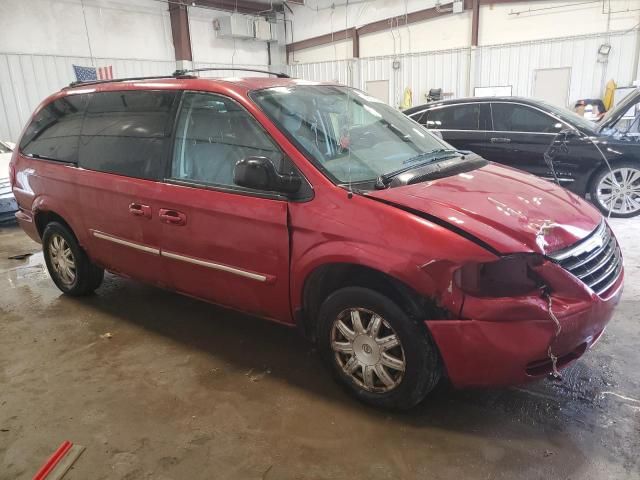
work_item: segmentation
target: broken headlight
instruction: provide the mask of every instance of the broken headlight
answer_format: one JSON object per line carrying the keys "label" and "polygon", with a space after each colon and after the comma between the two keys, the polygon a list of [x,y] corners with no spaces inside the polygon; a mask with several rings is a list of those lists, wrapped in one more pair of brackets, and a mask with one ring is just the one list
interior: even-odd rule
{"label": "broken headlight", "polygon": [[542,264],[543,257],[536,254],[513,254],[492,262],[482,263],[469,263],[457,270],[454,275],[454,281],[461,290],[470,295],[478,297],[509,297],[526,295],[543,287],[544,283],[532,268]]}

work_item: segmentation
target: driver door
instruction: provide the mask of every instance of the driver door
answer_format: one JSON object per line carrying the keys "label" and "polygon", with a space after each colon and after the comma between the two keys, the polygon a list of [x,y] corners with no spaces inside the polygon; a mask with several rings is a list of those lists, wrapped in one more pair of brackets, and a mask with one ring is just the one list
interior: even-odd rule
{"label": "driver door", "polygon": [[551,178],[552,174],[544,159],[544,154],[556,135],[565,125],[549,115],[528,105],[506,102],[491,102],[492,127],[488,133],[485,158],[492,161],[523,170],[542,177]]}
{"label": "driver door", "polygon": [[288,204],[286,200],[270,192],[257,191],[237,186],[232,179],[235,163],[248,156],[263,156],[272,159],[274,163],[283,161],[283,156],[268,135],[251,115],[235,101],[220,95],[205,93],[185,92],[177,123],[170,176],[165,182],[159,214],[162,224],[162,255],[165,259],[172,286],[177,291],[246,312],[281,321],[290,321],[289,288],[289,239],[287,219]]}

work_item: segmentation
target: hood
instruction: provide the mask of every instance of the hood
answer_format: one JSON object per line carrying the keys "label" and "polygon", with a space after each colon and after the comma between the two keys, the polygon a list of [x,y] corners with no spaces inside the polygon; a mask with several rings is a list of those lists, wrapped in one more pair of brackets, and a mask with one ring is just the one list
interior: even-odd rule
{"label": "hood", "polygon": [[486,166],[476,170],[435,180],[404,186],[369,192],[368,196],[402,208],[417,211],[451,226],[452,230],[463,231],[503,254],[526,252],[548,254],[572,245],[585,237],[597,227],[602,220],[600,213],[583,199],[554,184],[518,170],[491,163]]}
{"label": "hood", "polygon": [[640,87],[634,91],[630,93],[625,97],[622,100],[617,106],[606,113],[601,122],[600,122],[597,127],[599,133],[606,129],[613,127],[628,110],[636,103],[640,102]]}

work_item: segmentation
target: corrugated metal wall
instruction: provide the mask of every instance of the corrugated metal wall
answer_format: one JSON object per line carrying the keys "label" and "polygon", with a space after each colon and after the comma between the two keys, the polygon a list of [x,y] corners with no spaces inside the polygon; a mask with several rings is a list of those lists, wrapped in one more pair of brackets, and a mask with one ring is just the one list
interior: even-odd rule
{"label": "corrugated metal wall", "polygon": [[[469,95],[473,86],[513,85],[513,95],[531,96],[535,69],[543,68],[572,67],[572,73],[569,100],[600,96],[602,83],[612,78],[621,86],[631,85],[634,75],[633,69],[639,30],[623,32],[503,45],[402,55],[280,66],[254,65],[234,65],[240,67],[286,72],[295,77],[318,81],[335,81],[365,90],[368,81],[385,80],[389,81],[389,101],[394,106],[399,106],[405,87],[412,88],[414,105],[423,103],[429,88],[441,88],[453,98]],[[15,141],[35,107],[48,95],[75,80],[72,65],[92,66],[91,58],[0,53],[0,139]],[[94,60],[96,66],[113,65],[114,77],[123,77],[171,74],[175,68],[175,62],[131,59],[101,58]],[[606,43],[612,46],[607,63],[598,63],[598,47]],[[194,68],[216,67],[223,68],[231,65],[195,62]],[[233,76],[234,71],[225,70],[202,75],[214,77]],[[398,69],[393,68],[394,59],[398,62]],[[468,77],[473,64],[473,78]]]}
{"label": "corrugated metal wall", "polygon": [[[242,68],[262,70],[269,71],[270,69],[269,65],[251,64],[232,64],[234,65],[218,63],[194,62],[193,67],[194,69],[203,68],[219,68],[224,69],[232,66],[236,68]],[[240,76],[238,72],[233,70],[215,70],[217,71],[201,72],[200,77],[217,78]],[[251,76],[268,76],[268,74],[255,73]]]}
{"label": "corrugated metal wall", "polygon": [[[76,80],[72,65],[93,66],[91,58],[44,55],[14,54],[0,54],[0,138],[4,140],[16,141],[32,112],[41,101],[52,93]],[[128,77],[170,74],[175,70],[175,62],[131,59],[99,58],[94,60],[96,66],[112,65],[114,77]]]}
{"label": "corrugated metal wall", "polygon": [[[613,78],[619,86],[630,86],[635,79],[633,70],[639,31],[635,29],[631,31],[510,44],[421,53],[293,65],[287,66],[287,71],[293,76],[316,81],[337,81],[366,90],[366,81],[385,80],[389,81],[389,100],[394,107],[401,103],[404,88],[412,88],[414,105],[423,103],[430,88],[440,88],[452,98],[473,95],[473,86],[513,86],[513,95],[528,96],[532,95],[534,70],[545,68],[572,67],[571,85],[569,100],[601,96],[603,82]],[[598,47],[603,44],[611,44],[611,52],[606,63],[598,63]],[[394,60],[399,61],[399,69],[392,68]],[[472,79],[468,74],[474,60]]]}
{"label": "corrugated metal wall", "polygon": [[[637,54],[636,45],[639,30],[626,31],[605,35],[593,35],[505,45],[480,47],[476,51],[475,86],[495,86],[512,85],[513,95],[526,96],[531,95],[533,88],[534,70],[546,68],[571,67],[571,81],[569,99],[573,101],[582,98],[597,97],[601,96],[603,83],[613,78],[619,86],[630,86],[634,78],[634,58]],[[603,44],[612,45],[607,63],[598,63],[598,48]]]}
{"label": "corrugated metal wall", "polygon": [[357,62],[350,60],[342,60],[312,63],[288,65],[284,67],[284,71],[293,77],[307,79],[315,81],[336,82],[353,86],[354,84],[354,77],[353,72],[354,66]]}
{"label": "corrugated metal wall", "polygon": [[[360,73],[359,82],[353,85],[366,91],[367,81],[384,80],[389,80],[389,100],[391,105],[397,107],[401,104],[404,90],[408,87],[412,89],[414,105],[426,102],[425,96],[431,88],[442,88],[443,92],[448,93],[453,97],[465,96],[467,85],[469,62],[469,49],[459,49],[407,55],[366,58],[360,60]],[[393,66],[394,61],[398,61],[396,70]]]}

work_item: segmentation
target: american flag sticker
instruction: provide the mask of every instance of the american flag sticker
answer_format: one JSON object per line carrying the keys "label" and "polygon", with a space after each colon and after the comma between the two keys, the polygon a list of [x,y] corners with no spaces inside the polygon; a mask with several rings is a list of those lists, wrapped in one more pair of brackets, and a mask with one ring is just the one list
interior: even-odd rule
{"label": "american flag sticker", "polygon": [[88,67],[73,65],[73,67],[76,77],[77,81],[82,82],[101,80],[109,80],[113,79],[113,70],[112,65],[101,67]]}
{"label": "american flag sticker", "polygon": [[112,65],[107,65],[109,66],[102,67],[98,67],[97,70],[97,78],[100,80],[108,80],[113,79],[113,74]]}

